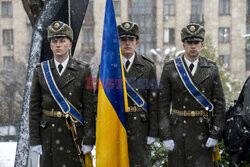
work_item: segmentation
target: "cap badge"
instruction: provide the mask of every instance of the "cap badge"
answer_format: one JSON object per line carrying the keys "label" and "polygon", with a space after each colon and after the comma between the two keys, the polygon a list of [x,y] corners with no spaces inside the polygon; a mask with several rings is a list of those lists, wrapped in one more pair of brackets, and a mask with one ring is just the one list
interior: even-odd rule
{"label": "cap badge", "polygon": [[190,28],[190,31],[194,32],[196,30],[195,26],[191,25],[193,26],[190,26],[189,30]]}
{"label": "cap badge", "polygon": [[127,30],[128,29],[130,28],[130,24],[129,23],[125,23],[124,26]]}
{"label": "cap badge", "polygon": [[58,29],[60,26],[60,24],[58,23],[56,23],[52,26],[56,29]]}

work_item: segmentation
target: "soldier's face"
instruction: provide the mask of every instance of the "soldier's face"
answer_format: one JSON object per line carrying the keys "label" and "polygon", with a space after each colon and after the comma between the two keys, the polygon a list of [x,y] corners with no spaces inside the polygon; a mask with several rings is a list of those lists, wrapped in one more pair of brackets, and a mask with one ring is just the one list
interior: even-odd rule
{"label": "soldier's face", "polygon": [[185,42],[184,41],[183,46],[185,50],[185,54],[189,57],[191,58],[195,58],[199,57],[201,49],[203,48],[203,42],[195,41],[187,41],[189,42]]}
{"label": "soldier's face", "polygon": [[139,44],[139,41],[134,38],[120,38],[119,40],[120,42],[120,46],[122,54],[124,57],[129,58],[134,54],[136,46]]}
{"label": "soldier's face", "polygon": [[50,41],[50,47],[52,51],[54,56],[59,57],[67,57],[69,54],[69,50],[71,49],[72,45],[71,41],[66,37],[55,37],[57,38],[52,38]]}

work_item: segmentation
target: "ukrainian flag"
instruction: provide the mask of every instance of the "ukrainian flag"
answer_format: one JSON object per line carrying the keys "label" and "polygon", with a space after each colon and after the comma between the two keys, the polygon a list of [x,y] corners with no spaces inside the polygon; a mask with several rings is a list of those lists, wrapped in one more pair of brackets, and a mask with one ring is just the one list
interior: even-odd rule
{"label": "ukrainian flag", "polygon": [[129,161],[127,139],[126,127],[125,122],[125,112],[128,108],[127,99],[127,94],[125,84],[125,80],[122,62],[122,59],[120,51],[118,34],[117,29],[113,4],[112,0],[107,0],[106,4],[103,33],[102,50],[100,66],[99,84],[98,97],[97,118],[96,141],[96,167],[129,167]]}

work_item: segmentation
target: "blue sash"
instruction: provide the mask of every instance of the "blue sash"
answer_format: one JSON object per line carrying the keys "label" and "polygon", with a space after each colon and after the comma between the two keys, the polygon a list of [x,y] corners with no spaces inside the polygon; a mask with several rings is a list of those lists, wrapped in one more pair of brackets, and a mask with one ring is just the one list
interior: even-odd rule
{"label": "blue sash", "polygon": [[134,90],[130,84],[126,81],[126,85],[127,93],[130,98],[137,106],[142,108],[146,113],[147,111],[147,105],[143,98]]}
{"label": "blue sash", "polygon": [[181,58],[177,58],[174,60],[175,66],[180,77],[184,85],[189,92],[195,99],[198,102],[204,107],[206,111],[212,111],[214,107],[212,103],[206,98],[204,94],[199,91],[199,90],[194,84],[187,71]]}
{"label": "blue sash", "polygon": [[77,110],[70,102],[66,100],[58,88],[54,80],[49,63],[49,61],[45,61],[40,64],[42,64],[41,68],[42,67],[43,74],[49,89],[51,94],[61,109],[64,113],[65,115],[69,115],[68,114],[75,120],[83,124],[83,119],[81,115]]}

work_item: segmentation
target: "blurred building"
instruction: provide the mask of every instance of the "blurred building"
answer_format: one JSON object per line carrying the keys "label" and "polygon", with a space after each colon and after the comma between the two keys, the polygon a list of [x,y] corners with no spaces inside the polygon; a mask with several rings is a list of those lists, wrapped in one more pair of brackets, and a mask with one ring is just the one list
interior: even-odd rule
{"label": "blurred building", "polygon": [[28,58],[29,45],[30,41],[31,31],[31,26],[29,21],[26,16],[26,14],[22,6],[22,2],[21,1],[9,0],[0,0],[0,12],[1,16],[0,23],[0,68],[2,69],[6,69],[10,68],[11,69],[15,64],[15,62],[22,61],[22,62],[26,62]]}
{"label": "blurred building", "polygon": [[[207,35],[211,38],[219,56],[228,67],[228,69],[240,79],[243,80],[250,74],[250,45],[243,36],[250,32],[250,0],[156,0],[113,0],[117,19],[117,24],[128,20],[136,22],[140,26],[141,32],[140,45],[137,51],[156,61],[165,61],[169,59],[177,52],[183,50],[180,35],[181,28],[192,22],[198,23],[204,25]],[[15,61],[27,61],[28,57],[31,32],[31,26],[23,9],[21,1],[13,0],[0,0],[1,4],[0,35],[1,44],[0,47],[0,68],[5,68],[13,65]],[[105,0],[90,0],[82,31],[81,31],[75,53],[76,56],[89,62],[93,57],[97,60],[98,65],[101,53],[102,37],[105,7]]]}

